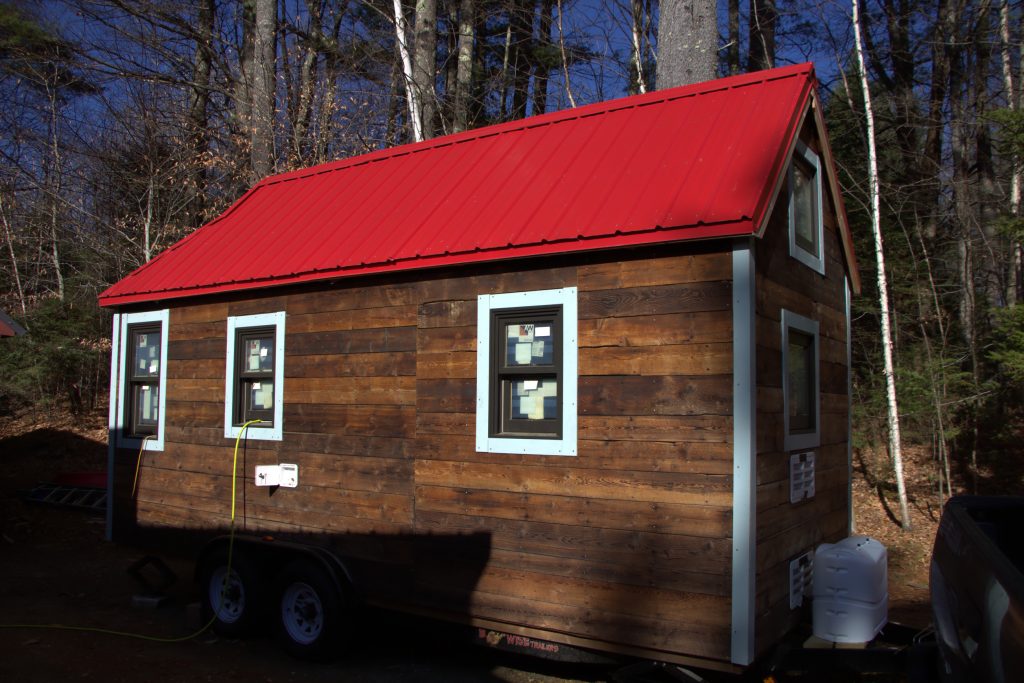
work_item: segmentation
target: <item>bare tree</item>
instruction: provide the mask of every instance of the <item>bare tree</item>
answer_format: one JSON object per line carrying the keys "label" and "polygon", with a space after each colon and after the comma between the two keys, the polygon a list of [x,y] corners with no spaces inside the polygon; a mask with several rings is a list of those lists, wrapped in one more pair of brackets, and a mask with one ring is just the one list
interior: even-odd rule
{"label": "bare tree", "polygon": [[890,452],[893,462],[898,491],[902,528],[909,531],[911,524],[906,487],[904,479],[898,404],[896,392],[890,310],[881,222],[881,211],[879,197],[879,182],[874,118],[862,44],[858,0],[853,0],[853,23],[855,34],[855,48],[864,101],[864,112],[867,128],[870,210],[875,249],[879,303],[881,314],[881,328],[887,401]]}

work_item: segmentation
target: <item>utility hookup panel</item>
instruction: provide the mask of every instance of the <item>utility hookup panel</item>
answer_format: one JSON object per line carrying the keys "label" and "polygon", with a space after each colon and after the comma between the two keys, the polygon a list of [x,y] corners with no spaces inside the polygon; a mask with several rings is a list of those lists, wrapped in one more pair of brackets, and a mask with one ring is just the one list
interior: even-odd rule
{"label": "utility hookup panel", "polygon": [[298,464],[291,464],[283,463],[278,465],[274,465],[256,466],[255,475],[255,482],[257,486],[279,486],[289,488],[293,488],[297,487],[298,475]]}

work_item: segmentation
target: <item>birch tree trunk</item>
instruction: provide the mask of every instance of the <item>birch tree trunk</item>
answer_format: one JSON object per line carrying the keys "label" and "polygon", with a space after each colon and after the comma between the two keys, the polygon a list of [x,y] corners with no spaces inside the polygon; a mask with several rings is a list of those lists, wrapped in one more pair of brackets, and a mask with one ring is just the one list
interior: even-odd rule
{"label": "birch tree trunk", "polygon": [[[1009,0],[1004,0],[1000,10],[1000,46],[1002,69],[1007,106],[1010,111],[1016,112],[1019,108],[1012,66]],[[1015,240],[1010,240],[1010,260],[1007,284],[1007,304],[1014,307],[1022,294],[1019,286],[1022,268],[1021,259],[1021,245]],[[1016,152],[1011,159],[1011,177],[1009,203],[1010,215],[1015,218],[1020,216],[1021,173],[1020,160]]]}
{"label": "birch tree trunk", "polygon": [[899,499],[902,529],[907,530],[911,529],[911,523],[903,469],[898,405],[895,385],[891,323],[882,234],[880,224],[880,203],[874,118],[863,52],[858,0],[853,0],[853,21],[858,68],[863,92],[869,155],[869,188],[872,224],[874,238],[881,319],[881,328],[886,386],[889,440],[889,445],[894,467]]}
{"label": "birch tree trunk", "polygon": [[424,139],[420,115],[422,110],[414,80],[412,56],[409,48],[407,24],[402,7],[401,0],[393,0],[395,23],[396,39],[402,66],[402,73],[405,92],[410,133],[413,141],[418,142]]}
{"label": "birch tree trunk", "polygon": [[658,61],[656,75],[656,86],[660,89],[712,80],[716,77],[718,40],[716,0],[669,0],[661,4],[658,31]]}
{"label": "birch tree trunk", "polygon": [[636,93],[642,94],[647,92],[647,86],[643,64],[643,57],[642,38],[644,27],[643,20],[644,16],[642,0],[631,0],[631,27],[632,49],[631,59],[635,76]]}
{"label": "birch tree trunk", "polygon": [[5,238],[11,263],[11,271],[15,282],[21,310],[23,316],[27,316],[27,311],[24,293],[21,282],[17,260],[13,244],[13,240],[7,215],[3,202],[3,198],[0,194],[0,222],[2,222],[5,234]]}

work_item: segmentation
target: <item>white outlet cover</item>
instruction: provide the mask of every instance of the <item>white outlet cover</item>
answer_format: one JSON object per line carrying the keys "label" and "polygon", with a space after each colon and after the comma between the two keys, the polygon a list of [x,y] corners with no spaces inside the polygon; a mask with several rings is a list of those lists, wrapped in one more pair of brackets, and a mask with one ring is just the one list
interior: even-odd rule
{"label": "white outlet cover", "polygon": [[281,482],[281,466],[277,465],[270,465],[268,466],[256,466],[255,475],[255,480],[256,486],[278,486]]}
{"label": "white outlet cover", "polygon": [[283,463],[279,465],[280,472],[279,485],[283,487],[292,488],[297,487],[298,473],[298,464],[291,464]]}

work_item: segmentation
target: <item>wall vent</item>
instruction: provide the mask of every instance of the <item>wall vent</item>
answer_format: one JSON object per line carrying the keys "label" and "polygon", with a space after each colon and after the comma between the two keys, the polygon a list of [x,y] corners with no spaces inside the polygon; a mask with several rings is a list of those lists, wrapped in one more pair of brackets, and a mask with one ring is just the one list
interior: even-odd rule
{"label": "wall vent", "polygon": [[802,605],[804,597],[811,592],[813,573],[813,553],[807,552],[790,561],[789,569],[790,585],[790,609],[795,609]]}
{"label": "wall vent", "polygon": [[790,455],[790,503],[796,503],[815,496],[815,452],[805,452]]}

